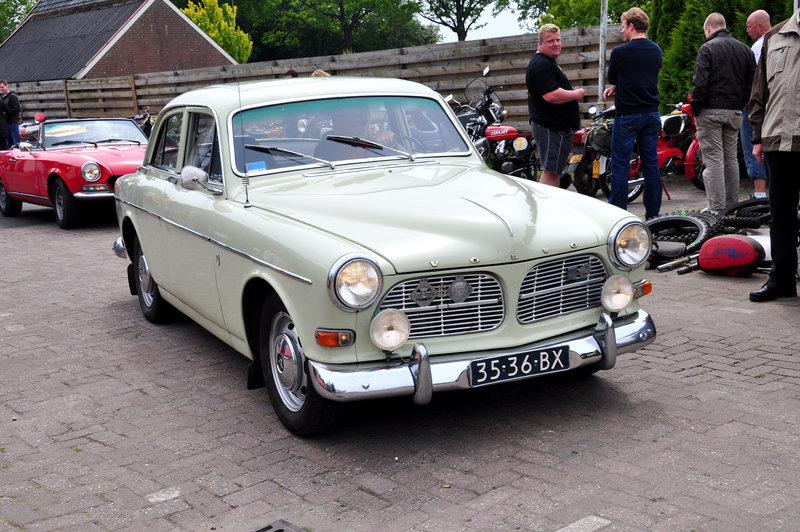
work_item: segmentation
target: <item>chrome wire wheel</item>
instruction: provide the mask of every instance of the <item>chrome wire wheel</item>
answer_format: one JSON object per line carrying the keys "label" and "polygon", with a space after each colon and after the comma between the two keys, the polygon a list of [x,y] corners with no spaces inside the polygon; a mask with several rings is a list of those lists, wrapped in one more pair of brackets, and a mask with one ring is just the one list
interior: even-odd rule
{"label": "chrome wire wheel", "polygon": [[273,319],[270,334],[270,341],[269,362],[276,390],[283,405],[292,412],[299,412],[305,403],[307,390],[307,380],[303,366],[304,357],[297,332],[292,319],[286,312],[278,312]]}

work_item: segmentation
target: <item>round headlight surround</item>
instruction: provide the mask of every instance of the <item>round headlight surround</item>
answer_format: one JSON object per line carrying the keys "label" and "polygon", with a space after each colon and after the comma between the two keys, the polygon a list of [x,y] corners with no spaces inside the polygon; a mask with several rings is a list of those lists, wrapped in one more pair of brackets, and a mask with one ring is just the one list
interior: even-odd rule
{"label": "round headlight surround", "polygon": [[102,171],[99,165],[95,162],[87,162],[82,165],[81,170],[81,175],[84,180],[88,182],[95,182],[99,180],[102,176]]}
{"label": "round headlight surround", "polygon": [[632,270],[644,264],[650,254],[652,242],[652,236],[648,226],[639,220],[622,220],[611,231],[608,242],[610,259],[618,268],[628,271]]}
{"label": "round headlight surround", "polygon": [[328,290],[330,298],[337,307],[348,312],[356,312],[369,307],[376,301],[382,291],[383,279],[382,272],[375,261],[360,255],[350,255],[342,258],[333,265],[328,277]]}
{"label": "round headlight surround", "polygon": [[375,315],[370,322],[369,332],[370,338],[375,346],[384,351],[393,351],[406,343],[410,335],[410,322],[407,316],[402,312],[396,309],[389,308],[382,310]]}

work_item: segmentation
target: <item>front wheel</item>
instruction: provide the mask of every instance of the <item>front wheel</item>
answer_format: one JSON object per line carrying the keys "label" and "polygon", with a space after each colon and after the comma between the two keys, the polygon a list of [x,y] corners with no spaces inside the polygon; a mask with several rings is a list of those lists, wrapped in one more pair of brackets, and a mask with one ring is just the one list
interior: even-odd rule
{"label": "front wheel", "polygon": [[577,166],[573,174],[573,183],[577,192],[592,197],[596,196],[599,186],[600,179],[595,179],[593,176],[592,158],[588,156],[582,159]]}
{"label": "front wheel", "polygon": [[19,215],[22,209],[22,202],[19,201],[9,196],[1,179],[0,181],[0,214],[7,217],[11,217]]}
{"label": "front wheel", "polygon": [[57,225],[63,229],[75,228],[78,225],[80,218],[78,203],[66,185],[61,179],[57,179],[53,188],[51,200],[54,206]]}
{"label": "front wheel", "polygon": [[259,353],[260,363],[269,398],[278,418],[287,429],[298,436],[307,437],[318,435],[331,429],[341,418],[342,406],[319,396],[307,375],[304,353],[294,321],[277,298],[271,295],[264,304],[261,314],[259,332]]}
{"label": "front wheel", "polygon": [[694,177],[690,181],[699,189],[705,191],[705,187],[703,179],[703,173],[706,167],[703,161],[702,150],[698,148],[694,160],[692,164],[694,169]]}

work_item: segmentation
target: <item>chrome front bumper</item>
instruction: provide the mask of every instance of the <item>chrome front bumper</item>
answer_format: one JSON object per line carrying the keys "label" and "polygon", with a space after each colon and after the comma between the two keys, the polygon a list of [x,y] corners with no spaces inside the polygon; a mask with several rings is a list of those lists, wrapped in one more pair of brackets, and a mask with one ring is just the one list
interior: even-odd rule
{"label": "chrome front bumper", "polygon": [[[414,346],[411,360],[407,362],[396,360],[354,365],[330,365],[308,360],[310,378],[317,392],[324,398],[339,402],[411,395],[416,405],[430,402],[433,391],[441,391],[471,388],[470,366],[473,361],[505,355],[519,354],[565,345],[569,346],[569,370],[600,363],[600,369],[610,369],[614,367],[617,355],[637,349],[653,342],[656,336],[656,329],[651,317],[644,310],[639,310],[636,314],[614,320],[607,314],[603,314],[594,329],[588,328],[550,339],[545,342],[526,345],[508,349],[431,357],[423,344],[419,343]],[[532,375],[523,378],[533,378],[538,375]]]}

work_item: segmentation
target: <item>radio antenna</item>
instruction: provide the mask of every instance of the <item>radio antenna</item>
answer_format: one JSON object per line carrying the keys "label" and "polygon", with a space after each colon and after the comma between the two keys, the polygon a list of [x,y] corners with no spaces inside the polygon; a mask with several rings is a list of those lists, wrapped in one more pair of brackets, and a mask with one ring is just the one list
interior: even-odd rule
{"label": "radio antenna", "polygon": [[[249,192],[250,178],[247,174],[245,158],[245,143],[244,139],[245,135],[242,114],[242,104],[241,89],[240,68],[237,60],[237,64],[233,66],[237,88],[238,104],[239,102],[236,123],[232,124],[234,131],[238,128],[239,136],[241,140],[241,158],[238,157],[239,154],[235,152],[237,156],[237,161],[241,160],[244,165],[245,171],[245,175],[240,178],[244,187],[245,197],[244,207],[248,208],[252,206],[249,200]],[[231,0],[231,5],[237,15],[238,11],[235,0]],[[237,26],[236,21],[236,17],[234,16],[233,27],[235,32]],[[238,151],[236,136],[234,133],[234,145]],[[239,39],[234,39],[234,46],[238,47]]]}

